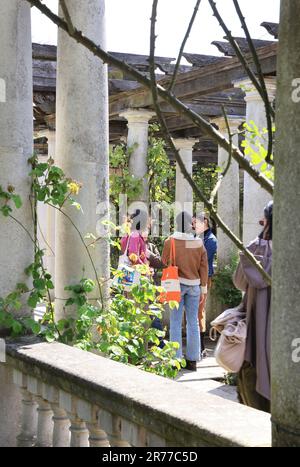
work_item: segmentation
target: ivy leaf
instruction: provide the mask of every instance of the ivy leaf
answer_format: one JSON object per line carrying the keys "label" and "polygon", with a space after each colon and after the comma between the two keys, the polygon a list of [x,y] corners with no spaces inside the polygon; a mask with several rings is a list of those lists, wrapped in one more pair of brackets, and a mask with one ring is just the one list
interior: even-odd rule
{"label": "ivy leaf", "polygon": [[12,211],[11,207],[7,205],[5,205],[1,207],[0,210],[5,217],[8,217],[9,215]]}
{"label": "ivy leaf", "polygon": [[22,201],[20,196],[18,195],[13,195],[15,194],[11,195],[11,199],[12,199],[17,209],[21,208],[22,206]]}
{"label": "ivy leaf", "polygon": [[34,309],[36,307],[40,300],[40,297],[38,293],[36,292],[32,292],[29,297],[27,303],[30,307]]}
{"label": "ivy leaf", "polygon": [[38,290],[44,290],[46,286],[46,281],[44,279],[38,278],[39,279],[34,279],[33,284],[34,287]]}
{"label": "ivy leaf", "polygon": [[15,320],[14,320],[12,324],[12,327],[14,334],[18,335],[19,334],[22,332],[23,327],[21,323]]}

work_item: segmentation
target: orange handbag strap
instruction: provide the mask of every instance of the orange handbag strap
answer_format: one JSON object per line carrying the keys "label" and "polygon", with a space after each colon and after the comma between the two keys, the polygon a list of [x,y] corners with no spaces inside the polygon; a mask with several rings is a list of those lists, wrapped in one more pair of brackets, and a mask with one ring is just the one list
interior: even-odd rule
{"label": "orange handbag strap", "polygon": [[176,262],[176,256],[175,241],[172,237],[171,239],[170,250],[170,264],[175,266]]}

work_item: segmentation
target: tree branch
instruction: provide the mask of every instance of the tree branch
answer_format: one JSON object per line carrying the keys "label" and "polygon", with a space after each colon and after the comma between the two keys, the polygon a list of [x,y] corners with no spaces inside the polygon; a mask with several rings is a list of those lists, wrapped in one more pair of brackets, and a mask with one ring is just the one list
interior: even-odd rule
{"label": "tree branch", "polygon": [[228,120],[224,105],[222,105],[222,110],[226,125],[227,129],[230,146],[230,150],[229,150],[227,163],[225,168],[223,172],[219,175],[218,180],[211,194],[210,199],[211,204],[213,204],[216,196],[224,178],[226,175],[230,167],[232,160],[232,148],[233,140]]}
{"label": "tree branch", "polygon": [[73,36],[75,32],[75,29],[72,22],[68,9],[66,5],[65,0],[59,0],[62,10],[64,17],[68,25],[68,31],[71,36]]}
{"label": "tree branch", "polygon": [[[228,140],[201,116],[190,109],[172,94],[158,84],[157,87],[157,92],[161,99],[165,100],[176,110],[187,117],[207,135],[213,139],[216,143],[228,152],[230,148]],[[109,63],[114,66],[124,71],[133,77],[137,81],[145,87],[151,90],[151,84],[149,79],[132,67],[123,61],[117,59],[105,51],[75,28],[75,32],[72,36],[76,41],[84,46],[105,63]],[[268,180],[257,170],[253,167],[238,148],[234,146],[232,148],[232,156],[247,173],[264,189],[273,196],[273,184]],[[53,22],[59,27],[68,32],[68,26],[66,22],[56,15],[45,5],[38,0],[22,0],[28,2],[37,8]]]}
{"label": "tree branch", "polygon": [[150,70],[150,81],[154,107],[161,125],[162,131],[165,137],[166,141],[170,146],[172,151],[184,177],[189,183],[195,192],[202,201],[212,217],[223,231],[232,241],[245,255],[253,265],[257,269],[268,284],[271,285],[272,281],[271,277],[265,271],[261,265],[254,256],[233,233],[220,217],[210,201],[208,201],[202,192],[195,183],[192,177],[188,172],[170,135],[163,115],[158,102],[158,94],[155,73],[155,61],[154,57],[155,51],[155,42],[156,38],[155,33],[155,26],[157,14],[157,8],[158,0],[153,0],[151,21],[150,40],[150,54],[149,58]]}
{"label": "tree branch", "polygon": [[172,92],[175,84],[181,60],[184,50],[187,41],[189,37],[191,31],[198,12],[201,1],[202,0],[197,0],[194,10],[192,15],[185,35],[181,45],[177,60],[172,78],[171,82],[168,88],[168,92]]}
{"label": "tree branch", "polygon": [[253,59],[258,75],[258,77],[261,87],[264,98],[263,99],[266,115],[267,120],[268,138],[268,151],[266,156],[265,161],[271,165],[274,165],[273,161],[271,158],[273,147],[272,115],[274,116],[274,112],[270,103],[266,86],[260,62],[258,58],[257,52],[248,29],[245,18],[243,15],[239,5],[238,0],[233,0],[234,5],[239,18],[241,22],[242,29],[244,30],[248,45],[252,55]]}
{"label": "tree branch", "polygon": [[[218,19],[219,23],[226,35],[226,38],[234,49],[235,52],[240,62],[244,68],[247,74],[264,102],[265,102],[265,95],[260,83],[251,69],[249,64],[243,54],[239,46],[236,41],[232,35],[230,30],[228,29],[219,12],[214,1],[215,0],[208,0],[213,11],[215,17]],[[273,108],[269,105],[269,111],[273,119],[275,118],[275,113]]]}

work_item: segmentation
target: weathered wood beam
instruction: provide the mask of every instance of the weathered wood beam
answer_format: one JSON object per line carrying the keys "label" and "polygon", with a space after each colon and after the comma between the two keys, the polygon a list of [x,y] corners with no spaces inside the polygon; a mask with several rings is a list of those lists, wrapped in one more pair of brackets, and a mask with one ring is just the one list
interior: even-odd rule
{"label": "weathered wood beam", "polygon": [[[219,41],[213,41],[212,44],[216,46],[220,52],[224,54],[226,58],[227,57],[235,56],[236,55],[235,51],[229,42]],[[240,37],[235,37],[235,39],[240,48],[243,53],[249,53],[249,46],[246,38]],[[255,48],[258,49],[273,44],[274,42],[272,41],[253,39],[253,43]],[[224,39],[228,39],[225,36]]]}
{"label": "weathered wood beam", "polygon": [[[233,81],[241,79],[245,77],[245,72],[238,59],[234,57],[222,62],[216,63],[187,73],[183,73],[178,76],[174,91],[175,95],[181,99],[189,99],[223,91],[227,89],[231,89]],[[128,108],[143,107],[148,107],[152,105],[152,95],[150,90],[144,88],[133,91],[119,94],[110,98],[110,115],[113,116]],[[276,74],[276,63],[277,43],[273,43],[272,45],[258,49],[257,53],[261,63],[264,75]],[[165,88],[170,80],[169,78],[165,78],[158,83]]]}
{"label": "weathered wood beam", "polygon": [[208,55],[201,54],[187,53],[183,53],[184,58],[195,67],[201,67],[220,62],[226,60],[226,58],[224,57]]}
{"label": "weathered wood beam", "polygon": [[[244,101],[236,102],[238,101],[225,100],[225,99],[221,102],[206,101],[204,100],[200,103],[189,103],[185,102],[186,105],[195,112],[199,114],[209,116],[207,117],[222,116],[222,106],[223,104],[228,115],[245,115],[245,111],[246,105]],[[161,106],[163,113],[176,114],[172,106],[164,102]]]}
{"label": "weathered wood beam", "polygon": [[57,49],[56,45],[43,44],[33,43],[32,46],[32,55],[33,59],[43,60],[56,61],[57,57]]}

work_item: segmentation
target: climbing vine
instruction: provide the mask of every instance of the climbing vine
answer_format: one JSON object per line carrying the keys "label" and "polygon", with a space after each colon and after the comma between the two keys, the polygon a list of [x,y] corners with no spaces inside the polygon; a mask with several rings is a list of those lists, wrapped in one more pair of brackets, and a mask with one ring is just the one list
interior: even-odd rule
{"label": "climbing vine", "polygon": [[[67,318],[56,321],[54,315],[54,304],[51,298],[51,292],[54,288],[51,276],[44,267],[44,253],[39,244],[35,227],[33,236],[14,215],[14,209],[19,210],[22,206],[22,199],[11,185],[5,190],[0,186],[0,213],[18,223],[34,244],[34,260],[25,270],[30,286],[24,283],[17,284],[14,290],[6,297],[0,297],[0,327],[5,328],[12,337],[28,333],[36,334],[50,342],[56,341],[75,346],[87,351],[95,350],[117,361],[138,366],[142,369],[164,376],[174,377],[185,362],[174,357],[179,344],[165,341],[165,332],[151,327],[153,319],[162,317],[162,307],[159,301],[160,288],[155,286],[147,277],[142,278],[141,284],[132,288],[130,296],[124,294],[123,285],[114,286],[109,306],[105,308],[101,299],[90,300],[89,296],[97,288],[101,291],[102,285],[96,273],[94,280],[83,276],[78,284],[69,284],[64,289],[70,294],[64,305]],[[63,171],[55,165],[51,158],[45,163],[39,163],[35,156],[29,160],[31,167],[32,192],[30,198],[33,215],[33,223],[36,228],[36,207],[38,201],[48,205],[66,215],[63,209],[67,203],[77,209],[82,209],[76,198],[82,185],[77,181],[67,178]],[[39,322],[34,319],[33,311],[41,304],[45,307],[45,314]],[[72,219],[68,216],[72,226],[78,233],[87,250],[83,235],[78,230]],[[27,316],[21,315],[20,310],[25,306],[32,310]]]}

